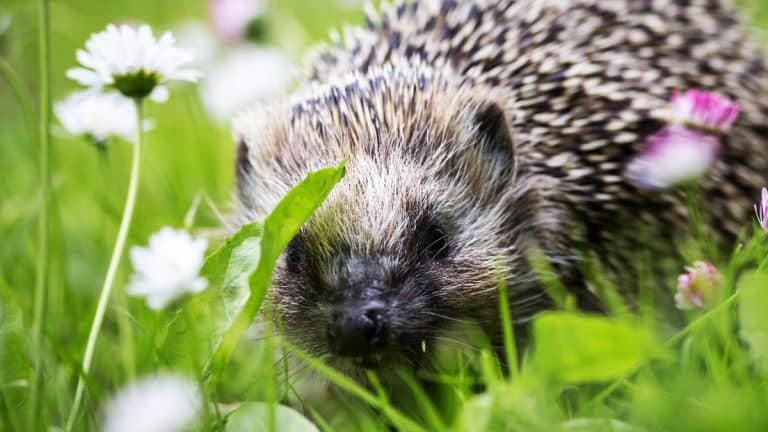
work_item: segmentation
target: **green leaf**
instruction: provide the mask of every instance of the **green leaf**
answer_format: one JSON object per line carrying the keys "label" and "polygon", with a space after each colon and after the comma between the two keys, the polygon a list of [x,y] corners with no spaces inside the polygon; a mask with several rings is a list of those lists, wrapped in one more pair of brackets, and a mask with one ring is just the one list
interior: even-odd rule
{"label": "green leaf", "polygon": [[534,356],[533,367],[555,380],[572,383],[602,381],[623,377],[652,356],[659,350],[650,332],[645,328],[631,322],[567,312],[548,312],[540,315],[533,323],[534,345]]}
{"label": "green leaf", "polygon": [[755,272],[741,278],[738,289],[742,292],[739,307],[739,313],[740,333],[742,338],[748,344],[754,360],[764,372],[768,372],[768,314],[765,313],[768,309],[768,274]]}
{"label": "green leaf", "polygon": [[[248,241],[248,234],[237,232],[234,237],[241,240],[236,254],[233,247],[223,281],[229,277],[234,283],[230,292],[233,316],[221,339],[217,344],[206,371],[207,378],[213,378],[213,384],[226,365],[243,333],[253,321],[265,297],[271,283],[273,270],[279,256],[304,223],[324,201],[345,173],[345,161],[335,167],[327,168],[311,173],[279,202],[272,213],[264,220],[262,234],[258,248],[254,242]],[[245,299],[237,287],[241,277],[250,272],[248,279],[249,289]],[[213,274],[220,275],[226,251],[211,265]],[[246,262],[249,254],[255,254],[258,249],[257,264],[252,267]],[[257,228],[245,226],[240,230],[247,229],[255,232]],[[233,264],[232,259],[239,261]],[[233,271],[228,270],[233,266]]]}
{"label": "green leaf", "polygon": [[521,376],[517,381],[500,383],[492,386],[484,393],[479,394],[467,399],[458,418],[453,426],[452,430],[458,432],[465,432],[486,431],[490,432],[503,431],[556,431],[555,425],[561,416],[554,401],[549,398],[550,392],[544,390],[541,385],[530,377]]}
{"label": "green leaf", "polygon": [[[318,428],[306,418],[296,411],[288,407],[281,405],[273,405],[265,403],[248,402],[241,405],[229,415],[227,421],[225,429],[226,432],[255,432],[275,430],[279,431],[302,432],[319,432]],[[274,416],[274,424],[270,428],[270,416]]]}
{"label": "green leaf", "polygon": [[233,235],[228,238],[222,246],[207,258],[201,273],[206,278],[212,286],[221,287],[225,317],[222,321],[220,327],[222,331],[228,329],[244,305],[249,295],[248,277],[252,274],[259,262],[261,251],[261,243],[263,232],[263,226],[261,222],[254,222],[244,225]]}

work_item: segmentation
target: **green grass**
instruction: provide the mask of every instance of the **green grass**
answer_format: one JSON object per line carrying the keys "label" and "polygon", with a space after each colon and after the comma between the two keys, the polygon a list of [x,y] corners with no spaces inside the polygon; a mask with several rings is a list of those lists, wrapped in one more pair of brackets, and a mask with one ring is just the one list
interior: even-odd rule
{"label": "green grass", "polygon": [[[520,367],[506,372],[483,342],[469,350],[441,347],[435,372],[414,377],[407,371],[397,371],[398,383],[386,392],[373,374],[365,388],[326,367],[322,360],[296,351],[297,364],[282,362],[281,350],[295,350],[271,335],[274,329],[266,327],[264,337],[236,328],[214,355],[226,295],[252,290],[255,300],[242,320],[250,320],[272,264],[242,272],[251,282],[227,288],[218,283],[203,293],[157,314],[124,292],[130,265],[123,259],[90,372],[85,378],[86,396],[75,430],[97,430],[102,407],[113,393],[132,379],[160,370],[180,371],[201,380],[209,406],[201,429],[247,430],[260,419],[265,428],[308,428],[293,412],[276,408],[275,402],[289,402],[323,430],[542,430],[709,430],[713,431],[768,430],[768,383],[764,374],[768,365],[768,321],[762,317],[768,301],[760,289],[765,285],[768,239],[760,234],[718,264],[727,280],[721,307],[685,316],[687,326],[670,334],[645,297],[636,314],[617,306],[610,318],[585,317],[567,309],[545,314],[534,324],[534,345],[523,352]],[[40,362],[42,388],[37,428],[63,428],[71,408],[86,340],[118,228],[129,177],[131,146],[119,142],[112,145],[106,157],[85,141],[54,132],[51,144],[51,209],[46,312],[40,349],[33,342],[34,287],[38,258],[38,226],[41,207],[36,119],[39,114],[38,10],[35,0],[8,0],[0,4],[0,12],[14,15],[11,30],[0,42],[0,206],[0,430],[29,430],[33,369]],[[234,148],[228,130],[207,118],[193,86],[174,88],[168,104],[148,104],[148,114],[158,126],[146,135],[139,198],[127,245],[145,244],[149,235],[165,225],[181,226],[196,197],[202,194],[226,211],[233,188]],[[92,33],[117,20],[142,20],[159,29],[170,28],[186,18],[204,18],[206,3],[180,0],[68,0],[51,2],[51,95],[55,101],[77,87],[63,75],[75,62],[74,53]],[[297,59],[310,44],[324,39],[329,28],[360,17],[360,12],[340,12],[331,2],[273,1],[271,40]],[[281,250],[286,232],[278,233],[301,219],[291,211],[242,235],[261,239],[264,250]],[[287,375],[306,375],[310,370],[336,384],[320,398],[310,396],[316,389],[283,379]],[[217,228],[221,223],[205,199],[193,222],[196,230]],[[768,6],[757,0],[744,2],[757,29],[768,28]],[[230,260],[225,245],[219,261],[206,264],[209,280],[219,281]],[[691,245],[689,255],[696,260],[708,248],[703,238]],[[591,278],[607,292],[613,290],[598,269],[590,269]],[[506,337],[506,354],[513,358],[523,349]],[[225,413],[247,401],[231,418]],[[514,319],[501,311],[500,322]],[[649,287],[653,281],[640,281],[639,285]],[[322,196],[316,191],[303,197]]]}

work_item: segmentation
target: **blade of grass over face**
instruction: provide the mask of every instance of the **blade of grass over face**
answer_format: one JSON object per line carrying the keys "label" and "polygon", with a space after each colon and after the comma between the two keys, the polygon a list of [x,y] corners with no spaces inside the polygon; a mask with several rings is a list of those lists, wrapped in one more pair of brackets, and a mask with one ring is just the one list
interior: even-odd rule
{"label": "blade of grass over face", "polygon": [[327,365],[321,360],[283,340],[282,343],[290,353],[309,365],[313,369],[322,375],[338,387],[346,391],[370,405],[382,411],[385,416],[389,419],[398,430],[417,432],[425,430],[411,419],[405,416],[397,410],[386,401],[370,392],[351,378],[346,375]]}
{"label": "blade of grass over face", "polygon": [[397,372],[399,378],[403,380],[412,393],[415,398],[419,408],[420,408],[427,423],[428,429],[438,431],[447,430],[447,427],[444,423],[438,411],[421,385],[409,371],[398,369]]}
{"label": "blade of grass over face", "polygon": [[[233,312],[235,317],[215,346],[213,354],[204,373],[206,380],[214,387],[243,333],[252,323],[271,283],[273,269],[279,256],[304,223],[322,203],[345,174],[345,162],[343,161],[336,167],[322,169],[311,173],[279,202],[273,211],[263,222],[263,235],[261,239],[258,263],[248,278],[249,291],[247,299],[239,310]],[[250,231],[254,228],[246,226]]]}
{"label": "blade of grass over face", "polygon": [[517,352],[514,337],[511,314],[509,303],[508,288],[505,280],[503,274],[497,270],[497,282],[499,290],[499,309],[503,335],[503,341],[505,352],[507,367],[509,371],[510,379],[515,379],[518,375]]}
{"label": "blade of grass over face", "polygon": [[541,283],[552,300],[559,309],[570,310],[575,310],[576,302],[572,295],[560,280],[556,272],[544,253],[540,250],[530,250],[526,256],[537,278]]}

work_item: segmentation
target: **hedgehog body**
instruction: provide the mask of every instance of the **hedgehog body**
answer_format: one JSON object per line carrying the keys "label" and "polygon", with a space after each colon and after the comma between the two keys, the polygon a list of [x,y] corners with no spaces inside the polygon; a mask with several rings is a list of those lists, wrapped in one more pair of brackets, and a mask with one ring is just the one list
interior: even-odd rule
{"label": "hedgehog body", "polygon": [[600,306],[578,279],[576,245],[585,246],[604,262],[616,261],[639,243],[638,232],[648,233],[653,243],[673,244],[686,230],[690,218],[682,190],[640,191],[626,179],[627,164],[642,148],[644,139],[664,126],[671,94],[693,88],[715,91],[737,100],[743,113],[723,141],[717,161],[699,182],[708,215],[721,239],[732,239],[750,221],[751,203],[768,175],[768,76],[760,51],[750,42],[743,24],[717,0],[462,0],[397,3],[368,18],[366,28],[349,29],[330,46],[318,51],[293,99],[249,111],[236,119],[240,222],[263,217],[307,172],[348,158],[348,175],[292,242],[278,266],[271,296],[287,336],[318,353],[335,352],[342,367],[348,358],[377,356],[409,358],[424,347],[423,342],[441,338],[454,321],[474,320],[493,335],[496,330],[498,272],[509,285],[513,315],[520,323],[550,303],[526,261],[526,251],[541,250],[573,290],[583,307]]}

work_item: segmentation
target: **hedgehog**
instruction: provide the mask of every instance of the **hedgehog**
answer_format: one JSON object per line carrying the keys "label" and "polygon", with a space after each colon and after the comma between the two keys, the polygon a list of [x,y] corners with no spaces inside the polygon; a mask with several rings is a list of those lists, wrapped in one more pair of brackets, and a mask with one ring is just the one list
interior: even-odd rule
{"label": "hedgehog", "polygon": [[627,177],[627,165],[643,148],[645,138],[666,126],[670,94],[688,89],[715,91],[738,102],[743,112],[722,141],[716,160],[698,181],[698,191],[715,240],[727,246],[749,222],[753,200],[768,175],[768,73],[762,56],[739,16],[717,0],[450,0],[414,2],[401,0],[366,13],[365,27],[349,28],[313,53],[293,95],[249,109],[235,119],[237,198],[237,223],[261,219],[309,172],[346,160],[346,176],[296,235],[278,262],[268,299],[283,335],[299,347],[318,355],[329,354],[332,364],[349,371],[392,364],[421,365],[441,339],[448,339],[457,323],[472,322],[496,341],[499,337],[498,301],[500,280],[505,283],[516,330],[525,328],[536,313],[554,305],[529,259],[533,253],[543,257],[583,309],[598,312],[604,309],[580,270],[582,261],[593,260],[618,273],[632,262],[628,251],[669,254],[690,232],[689,198],[682,188],[648,190],[636,187]]}

